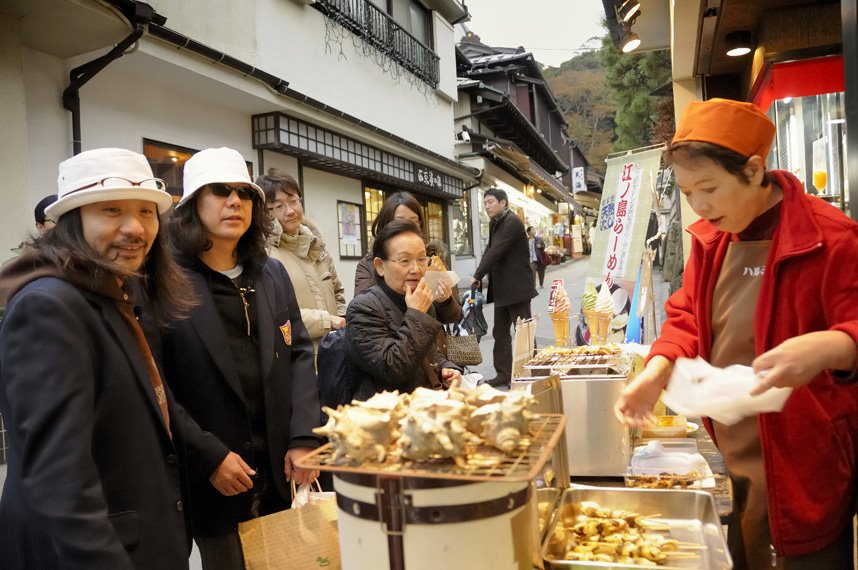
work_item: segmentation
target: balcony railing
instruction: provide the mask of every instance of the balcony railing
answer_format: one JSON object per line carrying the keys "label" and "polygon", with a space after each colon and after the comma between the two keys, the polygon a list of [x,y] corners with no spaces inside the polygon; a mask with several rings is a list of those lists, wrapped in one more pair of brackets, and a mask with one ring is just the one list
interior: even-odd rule
{"label": "balcony railing", "polygon": [[370,46],[386,56],[434,88],[439,84],[439,57],[430,49],[398,24],[387,14],[367,0],[316,0],[313,6],[340,25],[359,37]]}

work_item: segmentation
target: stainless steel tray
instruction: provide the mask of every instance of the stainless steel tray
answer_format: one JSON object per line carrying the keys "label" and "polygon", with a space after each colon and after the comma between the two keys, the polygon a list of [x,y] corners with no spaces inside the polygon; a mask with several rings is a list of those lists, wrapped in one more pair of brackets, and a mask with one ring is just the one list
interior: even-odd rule
{"label": "stainless steel tray", "polygon": [[661,490],[614,488],[570,488],[563,493],[558,509],[542,547],[542,554],[548,568],[576,569],[609,568],[638,569],[644,566],[616,563],[558,560],[548,553],[548,539],[557,524],[562,524],[562,511],[565,505],[577,505],[583,501],[593,501],[604,507],[635,512],[645,516],[659,514],[651,520],[666,523],[670,528],[669,537],[682,541],[700,544],[706,547],[698,550],[699,558],[670,561],[657,567],[666,570],[674,570],[692,568],[710,570],[730,570],[733,566],[725,542],[714,500],[710,493],[690,490]]}

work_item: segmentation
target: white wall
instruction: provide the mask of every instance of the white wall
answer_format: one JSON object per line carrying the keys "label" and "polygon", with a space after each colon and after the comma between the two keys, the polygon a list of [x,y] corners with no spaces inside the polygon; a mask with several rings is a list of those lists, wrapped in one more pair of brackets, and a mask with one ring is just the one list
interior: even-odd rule
{"label": "white wall", "polygon": [[35,202],[28,191],[29,185],[26,110],[26,90],[22,71],[23,57],[20,42],[20,30],[17,20],[0,14],[0,102],[0,134],[0,165],[3,173],[0,191],[4,205],[0,230],[0,263],[14,256],[11,249],[17,247],[33,226],[33,209]]}
{"label": "white wall", "polygon": [[354,291],[354,279],[357,260],[340,260],[338,236],[337,201],[339,200],[363,204],[363,188],[359,180],[305,167],[303,171],[303,179],[305,198],[305,213],[318,227],[334,260],[339,278],[344,288],[347,303],[352,299]]}
{"label": "white wall", "polygon": [[[204,27],[200,22],[199,13],[216,13],[208,0],[161,0],[153,3],[161,14],[168,18],[166,26],[287,80],[293,89],[360,119],[447,157],[453,158],[452,129],[452,107],[448,100],[438,96],[432,88],[421,90],[411,85],[406,77],[394,79],[360,51],[359,44],[342,28],[332,24],[333,37],[326,38],[326,18],[316,9],[288,0],[259,0],[252,9],[247,5],[253,2],[244,0],[228,12],[231,18],[255,18],[255,45],[250,46],[254,31],[245,24],[227,24],[220,21],[227,18],[207,19]],[[443,62],[442,68],[449,76],[444,79],[444,91],[455,93],[454,62]],[[436,31],[436,36],[451,45],[438,48],[446,58],[453,58],[452,35]],[[229,4],[226,0],[217,0],[216,5]]]}

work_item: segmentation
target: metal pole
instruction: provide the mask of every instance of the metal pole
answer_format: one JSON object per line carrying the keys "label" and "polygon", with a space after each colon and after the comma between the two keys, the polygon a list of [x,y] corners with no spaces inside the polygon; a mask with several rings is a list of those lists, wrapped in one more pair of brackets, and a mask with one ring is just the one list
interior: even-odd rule
{"label": "metal pole", "polygon": [[[846,180],[849,191],[848,209],[846,211],[853,219],[858,220],[858,177],[858,0],[841,0],[841,19],[845,88],[844,102],[847,128],[847,146],[845,150],[847,170],[847,176]],[[850,125],[854,132],[849,132]]]}

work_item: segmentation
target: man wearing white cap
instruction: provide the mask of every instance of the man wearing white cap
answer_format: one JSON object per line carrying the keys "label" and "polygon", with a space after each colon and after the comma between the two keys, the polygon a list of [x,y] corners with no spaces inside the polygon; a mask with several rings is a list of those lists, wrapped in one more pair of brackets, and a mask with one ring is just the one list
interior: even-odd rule
{"label": "man wearing white cap", "polygon": [[312,343],[303,322],[292,284],[282,264],[266,255],[266,236],[269,223],[263,191],[252,183],[243,157],[235,149],[206,149],[194,155],[184,166],[184,195],[173,213],[169,231],[179,262],[188,270],[193,289],[200,301],[188,320],[179,323],[163,337],[164,363],[168,383],[189,414],[218,441],[190,457],[193,482],[190,489],[194,532],[205,570],[245,568],[236,526],[239,522],[289,508],[290,482],[310,483],[319,473],[297,468],[293,462],[321,443],[311,430],[321,422]]}
{"label": "man wearing white cap", "polygon": [[0,408],[9,434],[8,473],[0,505],[0,563],[4,568],[169,569],[188,568],[189,545],[180,482],[183,478],[183,445],[189,424],[166,390],[138,322],[135,291],[147,300],[146,308],[154,323],[161,325],[186,315],[192,303],[186,297],[187,280],[163,245],[159,217],[173,205],[163,181],[155,178],[145,157],[125,149],[88,150],[59,165],[59,199],[46,209],[46,215],[57,222],[54,228],[26,245],[21,254],[0,272],[0,304],[8,305],[0,329]]}

